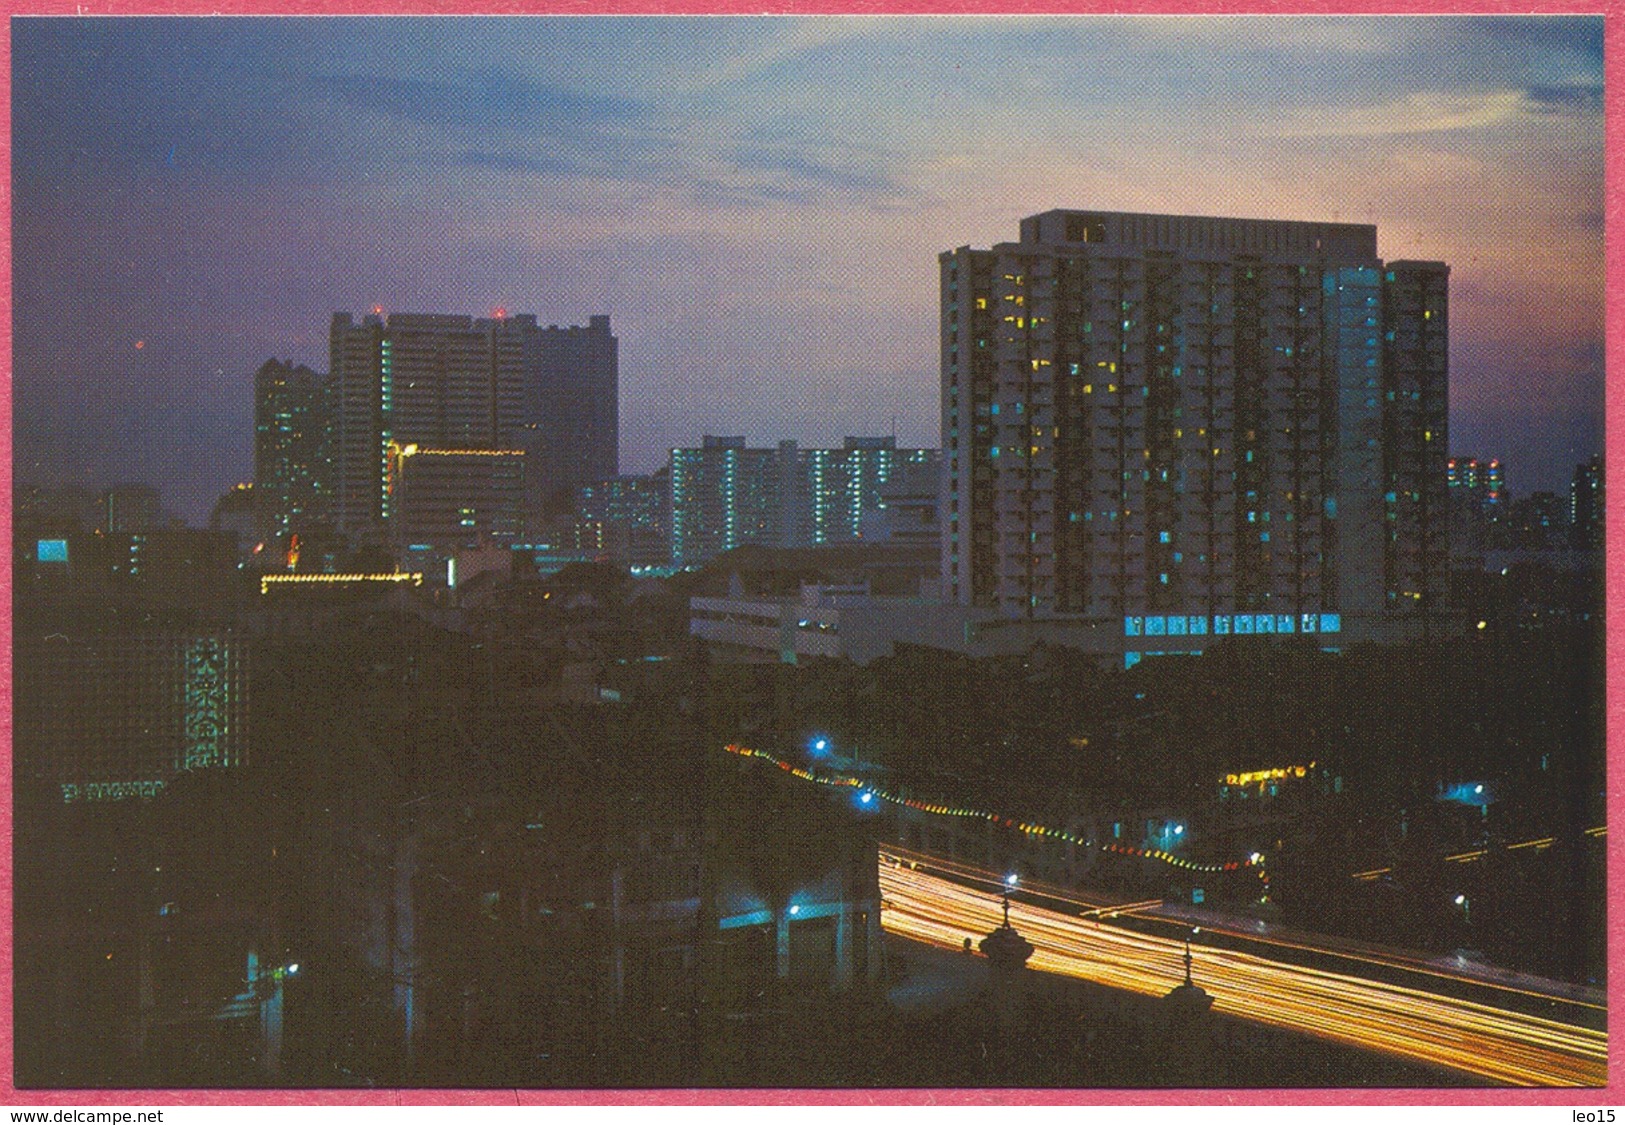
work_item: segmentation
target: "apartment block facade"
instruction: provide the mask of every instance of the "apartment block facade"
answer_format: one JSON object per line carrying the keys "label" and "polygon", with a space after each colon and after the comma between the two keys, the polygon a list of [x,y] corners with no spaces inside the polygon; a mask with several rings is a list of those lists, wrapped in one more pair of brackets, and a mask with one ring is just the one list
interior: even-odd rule
{"label": "apartment block facade", "polygon": [[943,596],[955,604],[993,608],[1009,618],[1117,620],[1127,635],[1213,636],[1236,632],[1321,632],[1323,620],[1350,638],[1395,639],[1424,633],[1444,617],[1449,564],[1447,492],[1448,267],[1439,262],[1381,262],[1373,226],[1053,210],[1021,221],[1019,241],[940,255],[943,454],[946,466],[941,525]]}
{"label": "apartment block facade", "polygon": [[672,450],[670,531],[675,565],[698,563],[741,545],[793,548],[857,542],[865,538],[865,527],[874,528],[891,486],[934,476],[941,452],[933,449],[898,449],[893,437],[847,437],[839,449],[804,448],[787,440],[772,448],[748,448],[743,437],[704,437],[701,448]]}

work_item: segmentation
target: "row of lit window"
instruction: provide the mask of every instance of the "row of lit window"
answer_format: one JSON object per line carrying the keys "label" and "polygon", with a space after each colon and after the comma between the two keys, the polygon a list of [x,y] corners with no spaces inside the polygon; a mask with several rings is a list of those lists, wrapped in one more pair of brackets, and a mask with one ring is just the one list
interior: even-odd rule
{"label": "row of lit window", "polygon": [[[1339,613],[1305,613],[1300,615],[1260,613],[1256,614],[1214,615],[1211,619],[1211,632],[1215,635],[1229,635],[1338,633],[1341,629],[1341,618]],[[1163,615],[1141,616],[1125,616],[1125,636],[1157,636],[1208,635],[1210,620],[1206,615]]]}

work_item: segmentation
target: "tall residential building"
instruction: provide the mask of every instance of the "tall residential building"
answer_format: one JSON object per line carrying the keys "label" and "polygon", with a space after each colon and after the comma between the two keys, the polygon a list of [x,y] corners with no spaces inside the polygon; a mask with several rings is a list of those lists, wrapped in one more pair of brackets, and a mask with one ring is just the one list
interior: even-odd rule
{"label": "tall residential building", "polygon": [[700,449],[672,449],[670,465],[671,508],[670,523],[672,562],[679,566],[697,564],[733,548],[750,543],[782,544],[783,482],[775,449],[747,449],[744,438],[704,435]]}
{"label": "tall residential building", "polygon": [[465,316],[403,314],[366,316],[357,324],[349,314],[335,314],[331,331],[331,365],[336,394],[336,512],[339,529],[356,541],[391,539],[393,464],[397,452],[409,445],[436,450],[496,450],[516,447],[524,404],[524,318],[475,319]]}
{"label": "tall residential building", "polygon": [[524,512],[533,532],[541,523],[544,512],[581,485],[616,474],[618,442],[617,343],[606,316],[593,316],[588,327],[539,328],[534,315],[473,317],[449,315],[394,314],[386,318],[376,311],[357,323],[349,314],[335,314],[330,338],[334,389],[336,510],[340,528],[354,539],[386,540],[391,512],[389,451],[415,444],[422,450],[519,451],[524,453]]}
{"label": "tall residential building", "polygon": [[1572,542],[1576,549],[1587,550],[1601,547],[1604,542],[1604,527],[1605,505],[1603,458],[1599,455],[1577,465],[1571,482],[1570,515]]}
{"label": "tall residential building", "polygon": [[670,467],[663,468],[647,476],[621,475],[584,486],[577,491],[574,545],[577,550],[634,566],[664,566],[670,561],[671,548],[667,525],[670,490]]}
{"label": "tall residential building", "polygon": [[671,515],[672,559],[678,566],[701,562],[743,544],[795,548],[862,541],[866,520],[872,528],[885,502],[883,492],[905,474],[932,477],[941,452],[931,449],[898,449],[893,437],[847,437],[840,449],[803,449],[794,441],[781,442],[774,448],[749,449],[742,437],[704,437],[701,449],[673,449],[671,464]]}
{"label": "tall residential building", "polygon": [[333,485],[331,469],[329,385],[325,379],[307,367],[271,359],[255,375],[255,470],[253,498],[259,517],[259,534],[284,542],[290,534],[305,533],[329,520]]}
{"label": "tall residential building", "polygon": [[940,451],[933,449],[897,449],[894,437],[846,437],[841,448],[796,451],[794,488],[789,494],[791,503],[790,532],[792,546],[813,546],[854,542],[887,534],[880,527],[880,513],[887,509],[887,494],[906,484],[936,492]]}
{"label": "tall residential building", "polygon": [[529,326],[525,338],[525,381],[521,446],[526,450],[533,508],[567,504],[578,488],[618,476],[618,343],[607,315],[593,315],[586,326],[536,328],[534,317],[520,318]]}
{"label": "tall residential building", "polygon": [[1078,618],[1115,622],[1128,636],[1320,631],[1327,623],[1352,638],[1418,635],[1443,612],[1449,572],[1446,492],[1448,267],[1441,262],[1379,261],[1373,226],[1052,210],[1021,221],[1019,242],[941,254],[942,430],[946,471],[942,526],[943,594],[951,601],[1025,619]]}

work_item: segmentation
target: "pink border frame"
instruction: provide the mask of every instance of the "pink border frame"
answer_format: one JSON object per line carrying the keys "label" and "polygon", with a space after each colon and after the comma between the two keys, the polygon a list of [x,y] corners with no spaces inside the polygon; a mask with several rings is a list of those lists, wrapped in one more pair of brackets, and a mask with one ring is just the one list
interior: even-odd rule
{"label": "pink border frame", "polygon": [[[643,1090],[16,1090],[12,1084],[12,813],[10,801],[12,528],[11,319],[0,321],[5,379],[0,394],[0,580],[7,595],[0,610],[0,727],[6,771],[0,781],[0,890],[7,908],[0,917],[0,1104],[20,1106],[311,1105],[353,1106],[600,1105],[671,1106],[728,1105],[1115,1105],[1423,1105],[1430,1106],[1618,1104],[1625,1100],[1625,1036],[1615,1035],[1609,1044],[1609,1085],[1600,1089],[1513,1090],[1445,1089],[1172,1090],[928,1089],[871,1090],[695,1089]],[[473,15],[700,14],[775,15],[886,14],[1046,15],[1050,14],[1401,15],[1601,15],[1605,17],[1607,357],[1605,428],[1607,491],[1617,496],[1625,474],[1610,448],[1625,419],[1625,391],[1612,377],[1613,363],[1625,347],[1625,256],[1618,225],[1625,220],[1625,191],[1620,154],[1625,145],[1625,0],[1524,0],[1115,0],[805,0],[455,0],[146,0],[41,1],[7,0],[6,15]],[[1625,591],[1625,536],[1616,517],[1608,522],[1606,538],[1608,675],[1609,820],[1616,830],[1607,836],[1611,1010],[1619,1010],[1625,997],[1625,909],[1625,838],[1620,831],[1619,743],[1625,736],[1625,704],[1618,693],[1625,673],[1625,626],[1616,610]],[[11,310],[10,237],[10,20],[0,30],[0,110],[8,174],[0,184],[0,240],[7,252],[8,267],[0,276],[0,305]]]}

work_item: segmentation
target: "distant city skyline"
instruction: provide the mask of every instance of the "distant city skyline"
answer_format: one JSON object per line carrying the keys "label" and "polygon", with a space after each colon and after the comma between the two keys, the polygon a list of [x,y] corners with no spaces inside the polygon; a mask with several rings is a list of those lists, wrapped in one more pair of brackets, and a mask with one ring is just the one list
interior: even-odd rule
{"label": "distant city skyline", "polygon": [[621,344],[621,470],[648,473],[707,433],[835,446],[843,434],[892,432],[901,446],[938,446],[937,253],[1007,239],[1019,217],[1058,207],[1377,223],[1381,256],[1451,262],[1451,451],[1502,460],[1511,492],[1565,491],[1577,465],[1603,449],[1603,28],[1601,18],[821,18],[21,20],[13,21],[14,429],[17,480],[57,486],[146,481],[193,523],[235,482],[252,477],[254,372],[271,357],[326,370],[328,320],[344,308],[487,315],[497,307],[537,312],[544,326],[612,315]]}

